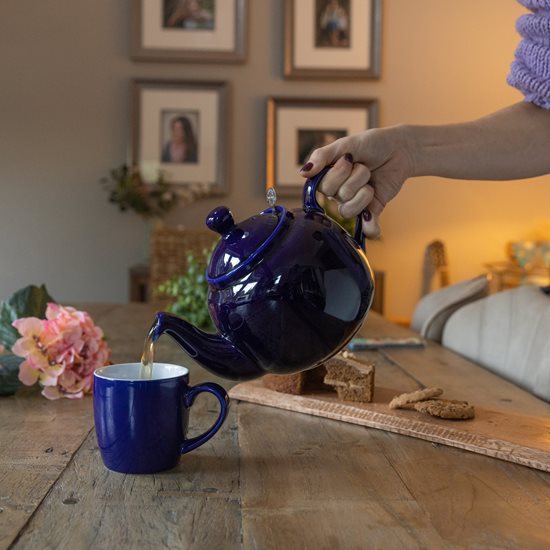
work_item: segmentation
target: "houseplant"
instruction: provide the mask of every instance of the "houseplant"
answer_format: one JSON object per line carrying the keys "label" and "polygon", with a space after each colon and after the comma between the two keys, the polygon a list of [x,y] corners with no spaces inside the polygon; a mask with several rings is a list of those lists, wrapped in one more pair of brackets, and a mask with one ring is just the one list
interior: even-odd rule
{"label": "houseplant", "polygon": [[202,257],[196,258],[192,252],[187,253],[187,268],[185,272],[166,281],[158,286],[158,292],[173,298],[167,309],[171,312],[206,330],[214,329],[207,307],[208,286],[205,272],[213,250],[203,249]]}
{"label": "houseplant", "polygon": [[100,180],[109,194],[109,202],[117,205],[121,212],[132,210],[145,219],[162,218],[177,205],[179,198],[178,194],[166,180],[162,172],[158,173],[155,183],[147,183],[137,167],[124,164],[109,171],[109,176]]}

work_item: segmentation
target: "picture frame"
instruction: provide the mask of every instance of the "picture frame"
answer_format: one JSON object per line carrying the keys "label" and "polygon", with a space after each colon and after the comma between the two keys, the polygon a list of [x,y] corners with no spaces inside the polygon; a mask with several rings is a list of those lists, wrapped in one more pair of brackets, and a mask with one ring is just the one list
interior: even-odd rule
{"label": "picture frame", "polygon": [[247,45],[247,0],[131,0],[131,39],[130,52],[131,58],[138,61],[183,62],[239,63],[246,61]]}
{"label": "picture frame", "polygon": [[380,76],[382,0],[285,0],[284,11],[285,30],[284,53],[284,76],[288,79],[376,79]]}
{"label": "picture frame", "polygon": [[300,169],[306,161],[313,149],[342,137],[360,132],[378,125],[378,100],[373,98],[355,98],[323,99],[276,97],[270,97],[267,103],[267,116],[266,189],[273,187],[278,196],[301,196],[305,180],[299,174]]}
{"label": "picture frame", "polygon": [[229,85],[224,82],[168,81],[136,80],[132,82],[131,145],[131,164],[138,167],[146,180],[153,180],[161,171],[170,183],[183,186],[197,184],[208,185],[211,195],[221,195],[226,193],[229,187],[228,178],[228,117]]}

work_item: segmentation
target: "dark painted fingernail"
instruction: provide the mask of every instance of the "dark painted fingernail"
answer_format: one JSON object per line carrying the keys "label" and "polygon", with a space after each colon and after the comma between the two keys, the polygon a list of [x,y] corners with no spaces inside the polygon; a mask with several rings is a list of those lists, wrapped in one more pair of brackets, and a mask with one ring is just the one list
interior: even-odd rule
{"label": "dark painted fingernail", "polygon": [[349,162],[349,163],[353,163],[353,155],[350,153],[346,153],[344,156],[345,160]]}
{"label": "dark painted fingernail", "polygon": [[362,216],[365,221],[368,222],[372,219],[372,215],[371,213],[368,209],[364,209],[362,213]]}
{"label": "dark painted fingernail", "polygon": [[311,162],[309,162],[303,166],[300,170],[301,171],[309,171],[313,167],[313,163]]}

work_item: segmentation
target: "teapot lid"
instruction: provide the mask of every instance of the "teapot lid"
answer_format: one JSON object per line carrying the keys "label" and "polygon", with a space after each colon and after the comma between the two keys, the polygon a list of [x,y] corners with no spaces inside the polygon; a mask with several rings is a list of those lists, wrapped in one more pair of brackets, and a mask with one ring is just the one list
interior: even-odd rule
{"label": "teapot lid", "polygon": [[242,276],[251,269],[256,260],[260,258],[265,249],[270,245],[283,228],[288,213],[284,207],[277,205],[236,224],[229,209],[224,206],[217,207],[209,213],[206,219],[206,224],[210,229],[219,233],[222,237],[213,252],[207,271],[206,276],[208,283],[218,285],[226,283],[238,276]]}

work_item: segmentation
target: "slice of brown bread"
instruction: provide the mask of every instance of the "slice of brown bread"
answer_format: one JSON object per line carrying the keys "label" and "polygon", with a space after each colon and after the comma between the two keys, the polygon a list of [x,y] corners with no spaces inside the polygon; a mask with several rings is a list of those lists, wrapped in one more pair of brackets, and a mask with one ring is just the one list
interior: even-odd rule
{"label": "slice of brown bread", "polygon": [[374,386],[375,368],[373,364],[368,364],[362,363],[352,358],[343,356],[340,353],[329,360],[325,364],[327,373],[324,379],[324,383],[332,386],[336,389],[339,399],[347,401],[364,402],[372,402],[374,391]]}
{"label": "slice of brown bread", "polygon": [[326,372],[325,365],[320,366],[306,371],[293,374],[285,375],[281,375],[267,374],[262,378],[264,386],[275,391],[296,395],[300,395],[309,390],[319,389],[325,386],[323,382]]}
{"label": "slice of brown bread", "polygon": [[302,394],[305,386],[305,372],[300,372],[294,374],[284,375],[266,374],[262,379],[264,386],[274,391],[296,395]]}

